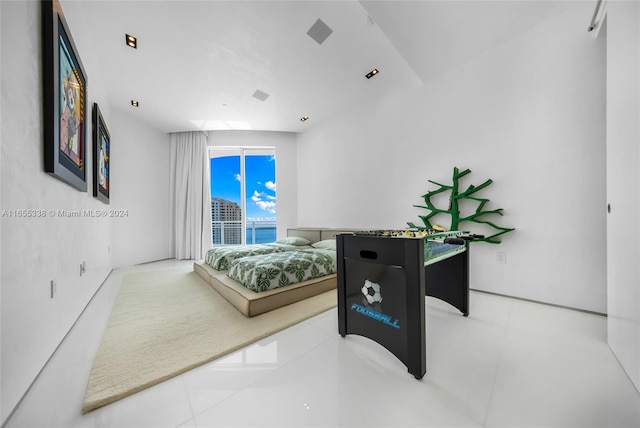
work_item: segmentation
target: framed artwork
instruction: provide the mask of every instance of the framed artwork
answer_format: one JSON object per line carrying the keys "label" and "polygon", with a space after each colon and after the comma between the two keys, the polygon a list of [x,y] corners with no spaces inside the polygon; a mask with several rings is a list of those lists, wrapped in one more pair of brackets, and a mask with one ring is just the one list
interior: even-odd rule
{"label": "framed artwork", "polygon": [[45,171],[81,191],[87,191],[87,182],[85,158],[86,150],[86,126],[87,78],[77,50],[59,4],[57,0],[42,0],[43,85],[44,156]]}
{"label": "framed artwork", "polygon": [[93,154],[93,196],[106,203],[109,204],[110,174],[110,135],[99,108],[98,104],[94,102],[93,107],[92,116],[93,144],[92,148]]}

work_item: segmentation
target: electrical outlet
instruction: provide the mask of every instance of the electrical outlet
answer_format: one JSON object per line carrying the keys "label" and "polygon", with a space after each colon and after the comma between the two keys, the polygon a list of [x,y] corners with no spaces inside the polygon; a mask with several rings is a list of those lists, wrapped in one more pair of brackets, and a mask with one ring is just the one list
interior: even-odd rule
{"label": "electrical outlet", "polygon": [[496,252],[496,262],[499,264],[506,264],[507,261],[506,260],[507,257],[506,252]]}
{"label": "electrical outlet", "polygon": [[50,298],[52,298],[52,300],[55,296],[56,290],[56,282],[53,280],[51,280],[50,285]]}

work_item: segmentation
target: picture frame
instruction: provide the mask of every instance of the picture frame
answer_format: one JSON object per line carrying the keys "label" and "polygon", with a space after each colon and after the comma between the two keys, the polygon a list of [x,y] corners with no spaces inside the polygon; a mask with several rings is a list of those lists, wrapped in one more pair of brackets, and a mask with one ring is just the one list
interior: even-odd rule
{"label": "picture frame", "polygon": [[43,95],[44,171],[81,191],[87,192],[86,155],[87,77],[58,0],[42,0],[42,7]]}
{"label": "picture frame", "polygon": [[110,150],[111,140],[109,131],[100,111],[98,104],[94,102],[92,112],[92,119],[93,141],[92,149],[93,155],[93,196],[107,204],[111,203],[110,202]]}

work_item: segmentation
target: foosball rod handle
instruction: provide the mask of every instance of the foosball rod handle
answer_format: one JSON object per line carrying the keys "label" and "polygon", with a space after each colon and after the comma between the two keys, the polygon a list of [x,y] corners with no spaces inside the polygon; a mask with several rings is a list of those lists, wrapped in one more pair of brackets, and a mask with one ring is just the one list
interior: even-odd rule
{"label": "foosball rod handle", "polygon": [[486,236],[483,235],[475,234],[471,234],[467,235],[464,235],[459,237],[465,240],[482,239]]}

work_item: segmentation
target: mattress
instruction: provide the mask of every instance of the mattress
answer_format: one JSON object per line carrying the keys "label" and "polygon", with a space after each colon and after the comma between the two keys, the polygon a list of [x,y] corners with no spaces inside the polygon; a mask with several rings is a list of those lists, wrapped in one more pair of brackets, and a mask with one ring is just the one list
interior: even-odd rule
{"label": "mattress", "polygon": [[314,248],[305,250],[298,250],[246,257],[236,259],[230,264],[228,276],[255,292],[262,292],[336,273],[336,251]]}
{"label": "mattress", "polygon": [[[269,254],[309,248],[307,244],[298,245],[294,245],[276,242],[276,243],[245,245],[219,246],[208,251],[205,257],[205,263],[217,270],[222,271],[228,270],[232,262],[236,259],[249,256]],[[311,243],[305,240],[304,243]]]}

